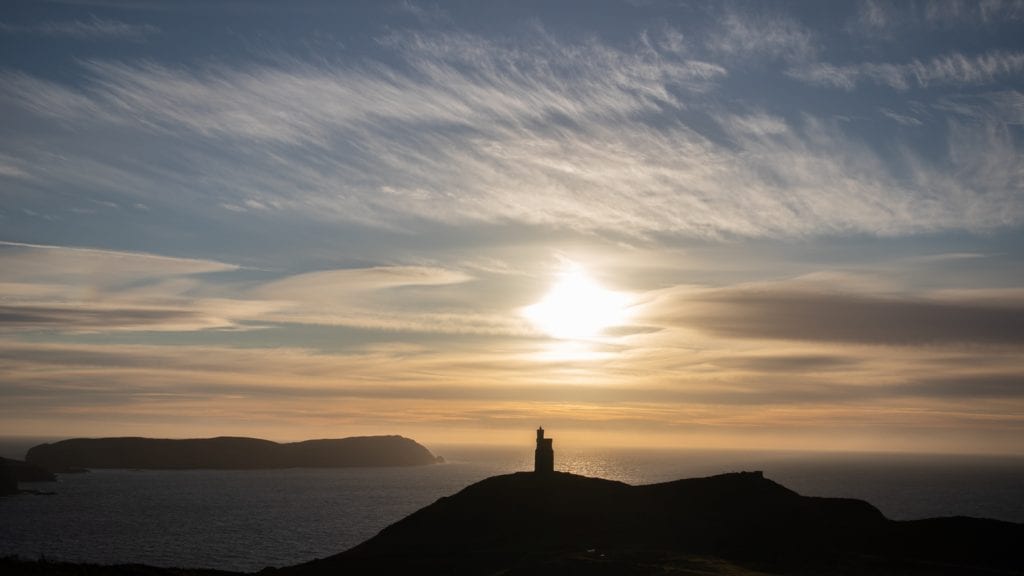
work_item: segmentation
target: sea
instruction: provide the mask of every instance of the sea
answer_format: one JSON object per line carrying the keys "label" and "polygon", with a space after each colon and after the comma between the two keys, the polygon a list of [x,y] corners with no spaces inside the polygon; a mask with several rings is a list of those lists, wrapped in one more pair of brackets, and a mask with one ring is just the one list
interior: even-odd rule
{"label": "sea", "polygon": [[[489,476],[532,469],[532,449],[428,446],[447,460],[443,464],[413,467],[381,468],[253,470],[96,470],[86,473],[60,475],[56,483],[22,483],[22,489],[36,492],[0,497],[0,556],[108,564],[139,563],[165,567],[206,568],[251,572],[270,566],[287,566],[335,554],[374,536],[379,530],[424,506]],[[1024,457],[837,453],[736,452],[732,451],[595,449],[591,450],[556,450],[556,470],[638,484],[646,484],[739,471],[762,470],[767,477],[803,495],[856,498],[868,501],[893,520],[963,515],[1024,523]],[[21,456],[8,450],[5,456]]]}

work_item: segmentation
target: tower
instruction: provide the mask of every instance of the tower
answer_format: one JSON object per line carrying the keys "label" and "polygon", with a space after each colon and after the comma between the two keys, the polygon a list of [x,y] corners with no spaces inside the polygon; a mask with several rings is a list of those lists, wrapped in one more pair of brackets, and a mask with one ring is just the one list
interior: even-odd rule
{"label": "tower", "polygon": [[553,469],[554,457],[552,444],[554,439],[544,437],[544,431],[541,426],[537,431],[537,437],[535,455],[535,473],[553,473]]}

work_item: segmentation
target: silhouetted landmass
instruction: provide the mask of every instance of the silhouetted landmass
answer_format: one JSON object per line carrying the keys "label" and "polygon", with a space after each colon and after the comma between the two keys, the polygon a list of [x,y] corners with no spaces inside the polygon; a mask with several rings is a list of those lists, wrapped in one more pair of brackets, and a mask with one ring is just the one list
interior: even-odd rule
{"label": "silhouetted landmass", "polygon": [[[520,473],[488,478],[420,510],[381,531],[377,536],[341,554],[296,566],[259,572],[265,576],[294,576],[384,574],[534,575],[577,574],[616,575],[715,575],[754,576],[759,574],[844,575],[990,575],[1024,573],[1019,544],[1024,541],[1024,524],[958,517],[902,522],[889,520],[867,502],[849,499],[805,497],[763,477],[760,472],[746,472],[642,486],[555,472],[546,474]],[[193,574],[228,574],[216,571],[163,569],[135,565],[109,567],[0,559],[0,571],[6,574],[143,574],[166,576]]]}
{"label": "silhouetted landmass", "polygon": [[425,447],[410,439],[399,436],[371,436],[306,441],[282,444],[254,438],[224,437],[205,439],[156,439],[133,437],[67,440],[35,446],[26,453],[27,462],[58,472],[87,468],[170,469],[255,469],[309,467],[374,467],[422,465],[434,463],[436,459]]}
{"label": "silhouetted landmass", "polygon": [[803,497],[754,471],[640,486],[562,473],[544,474],[521,473],[489,478],[437,502],[388,527],[373,538],[341,554],[284,570],[288,574],[452,573],[457,574],[627,574],[702,573],[693,564],[711,558],[723,561],[712,574],[743,573],[747,570],[775,573],[841,574],[1019,574],[1024,566],[1017,546],[1024,541],[1024,525],[967,518],[947,518],[913,522],[892,522],[866,502],[848,499]]}
{"label": "silhouetted landmass", "polygon": [[48,470],[36,465],[17,460],[0,457],[0,495],[15,494],[19,492],[18,482],[56,481],[56,477]]}
{"label": "silhouetted landmass", "polygon": [[7,466],[0,466],[0,496],[15,494],[19,492],[18,481],[14,469]]}
{"label": "silhouetted landmass", "polygon": [[28,462],[0,457],[0,467],[12,470],[17,481],[22,482],[56,481],[56,477],[52,472],[45,468]]}

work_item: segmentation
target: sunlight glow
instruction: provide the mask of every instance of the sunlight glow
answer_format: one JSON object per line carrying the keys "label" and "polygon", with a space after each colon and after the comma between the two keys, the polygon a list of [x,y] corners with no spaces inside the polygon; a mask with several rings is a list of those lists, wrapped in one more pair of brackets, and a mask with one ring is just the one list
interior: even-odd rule
{"label": "sunlight glow", "polygon": [[539,329],[553,338],[572,340],[583,340],[595,338],[606,328],[622,323],[626,318],[626,312],[630,299],[624,294],[608,290],[602,287],[588,276],[581,266],[572,263],[561,275],[559,280],[541,301],[524,309],[522,314]]}

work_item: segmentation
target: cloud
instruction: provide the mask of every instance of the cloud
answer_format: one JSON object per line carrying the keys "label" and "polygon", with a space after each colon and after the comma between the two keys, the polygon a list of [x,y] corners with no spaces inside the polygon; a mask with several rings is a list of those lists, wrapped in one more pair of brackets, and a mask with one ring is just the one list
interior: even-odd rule
{"label": "cloud", "polygon": [[[844,353],[807,349],[805,343],[771,351],[785,365],[758,365],[768,351],[720,350],[613,358],[594,365],[540,360],[522,343],[511,342],[498,348],[406,347],[360,347],[335,355],[282,347],[248,349],[217,346],[94,345],[0,340],[0,386],[5,426],[35,431],[34,422],[46,422],[50,433],[107,434],[113,426],[123,434],[184,427],[206,433],[202,421],[216,420],[215,433],[298,436],[383,429],[403,433],[424,427],[417,437],[428,442],[448,433],[452,440],[478,429],[484,438],[540,419],[566,429],[599,430],[621,434],[658,432],[679,441],[680,435],[701,430],[716,437],[725,434],[749,441],[790,431],[832,445],[835,439],[865,447],[857,429],[911,430],[927,428],[940,438],[983,425],[993,436],[1018,430],[1022,391],[1012,386],[1018,358],[926,350],[846,349]],[[811,447],[795,437],[785,439],[786,445]],[[702,373],[693,368],[712,361],[714,370]],[[973,381],[979,394],[969,393]]]}
{"label": "cloud", "polygon": [[295,275],[251,288],[244,296],[257,301],[273,303],[274,308],[261,319],[272,322],[343,326],[392,331],[457,334],[527,335],[533,332],[512,309],[512,305],[495,301],[494,290],[487,286],[474,285],[475,278],[459,271],[417,266],[390,266],[314,272]]}
{"label": "cloud", "polygon": [[983,373],[979,373],[950,376],[935,375],[900,386],[893,391],[899,395],[913,396],[944,397],[957,400],[972,400],[994,398],[1018,399],[1024,397],[1024,374],[1019,372],[1003,373]]}
{"label": "cloud", "polygon": [[[889,448],[888,431],[925,430],[934,446],[964,430],[984,428],[1019,452],[1021,295],[1017,289],[914,292],[920,287],[1017,286],[1009,241],[1024,221],[1018,126],[1024,109],[1018,91],[993,87],[1021,74],[1014,51],[971,53],[955,48],[937,58],[815,65],[835,39],[784,15],[734,13],[707,27],[700,8],[692,29],[629,34],[627,27],[589,38],[535,28],[515,38],[442,31],[401,31],[305,62],[286,57],[203,61],[88,59],[58,75],[0,70],[0,165],[8,238],[81,238],[101,232],[105,245],[175,246],[173,253],[242,254],[238,262],[268,261],[272,268],[255,271],[212,259],[167,258],[150,254],[0,242],[0,391],[4,426],[155,433],[158,423],[175,432],[307,434],[452,429],[452,437],[551,421],[578,430],[672,435],[733,434],[746,443],[783,439],[801,447],[870,430]],[[568,344],[537,335],[515,312],[542,296],[547,279],[539,271],[556,242],[569,258],[579,250],[605,285],[638,294],[635,324],[609,330],[598,343]],[[853,89],[882,85],[877,98],[808,99],[808,83],[784,79],[777,90],[750,90],[781,70],[818,70],[822,85]],[[727,288],[732,281],[806,273],[821,262],[878,273]],[[892,28],[896,15],[863,13],[879,29]],[[980,86],[968,96],[934,88]],[[899,237],[928,235],[891,243],[863,236]]]}
{"label": "cloud", "polygon": [[882,34],[891,39],[896,37],[896,33],[902,29],[915,28],[923,28],[932,30],[959,29],[970,26],[1003,25],[1024,20],[1024,1],[1018,0],[929,0],[922,2],[885,2],[877,0],[862,0],[858,5],[857,17],[849,27],[853,31],[875,35]]}
{"label": "cloud", "polygon": [[50,329],[68,332],[107,330],[139,330],[188,331],[202,329],[232,327],[231,321],[205,315],[194,309],[123,307],[116,308],[95,306],[86,307],[64,306],[0,305],[0,330],[29,330]]}
{"label": "cloud", "polygon": [[17,178],[27,179],[31,177],[28,171],[23,167],[18,165],[16,161],[12,162],[12,158],[0,155],[0,177]]}
{"label": "cloud", "polygon": [[[1013,172],[962,171],[958,162],[985,157],[1005,158],[1014,154],[1013,139],[984,139],[966,156],[929,162],[912,153],[884,156],[834,122],[809,115],[788,116],[758,111],[728,112],[712,94],[729,72],[719,65],[690,58],[667,42],[650,40],[622,48],[592,40],[571,43],[539,31],[527,39],[499,41],[466,34],[414,34],[383,37],[382,44],[401,66],[365,59],[332,66],[289,62],[279,65],[193,68],[106,61],[88,61],[79,86],[54,83],[20,73],[4,73],[0,99],[42,125],[22,132],[1,151],[17,166],[47,166],[45,173],[33,173],[33,186],[46,190],[81,189],[153,207],[173,196],[177,206],[203,206],[202,218],[240,218],[257,211],[267,219],[297,216],[325,223],[356,223],[407,234],[425,225],[467,226],[512,224],[635,237],[789,237],[859,233],[888,236],[955,230],[986,232],[1022,222],[1024,209]],[[1007,52],[968,62],[998,74]],[[53,130],[91,136],[50,141]]]}
{"label": "cloud", "polygon": [[39,115],[69,121],[74,121],[86,118],[93,114],[101,114],[101,107],[87,96],[64,86],[34,77],[25,73],[3,71],[0,75],[4,79],[0,93],[10,99],[12,104]]}
{"label": "cloud", "polygon": [[[570,429],[593,427],[621,433],[712,434],[764,435],[829,430],[867,425],[903,429],[931,426],[949,435],[985,417],[993,430],[1010,429],[1024,393],[1011,384],[1020,371],[1020,338],[993,330],[986,319],[964,321],[962,308],[1004,310],[1024,298],[1020,291],[944,292],[925,297],[879,297],[886,287],[831,275],[756,289],[673,288],[639,295],[650,309],[638,319],[649,329],[626,330],[581,355],[548,340],[514,333],[514,296],[539,280],[508,272],[421,265],[358,268],[285,276],[259,271],[222,270],[222,263],[169,259],[183,274],[146,280],[160,268],[161,258],[84,249],[79,251],[119,280],[75,298],[56,270],[38,267],[20,279],[17,266],[3,268],[9,282],[0,291],[13,306],[0,312],[10,329],[0,341],[0,393],[8,427],[58,421],[68,433],[93,433],[109,425],[128,435],[167,424],[194,426],[215,418],[219,433],[260,434],[330,434],[329,425],[372,434],[374,425],[401,432],[422,424],[425,435],[442,423],[445,430],[506,430],[540,418]],[[158,337],[141,331],[235,329],[240,325],[265,327],[242,338],[208,335]],[[9,245],[2,248],[23,257],[72,262],[77,250]],[[907,332],[902,326],[887,327],[901,346],[881,346],[869,341],[882,321],[914,322],[923,316],[929,324]],[[312,324],[330,325],[318,333],[344,342],[317,350],[279,344],[299,342]],[[815,324],[837,320],[866,323],[857,336],[815,333]],[[975,335],[979,323],[993,334],[962,347],[947,335],[961,329]],[[757,324],[775,322],[778,314],[800,320],[788,333],[767,332]],[[827,293],[829,282],[867,291],[867,296]],[[42,342],[29,329],[61,333],[61,342]],[[935,304],[923,310],[883,304]],[[948,254],[940,259],[974,258],[976,254]],[[118,271],[114,264],[124,255],[127,271]],[[940,338],[919,338],[927,330]],[[748,294],[776,296],[757,300]]]}
{"label": "cloud", "polygon": [[513,310],[523,302],[499,297],[494,283],[510,283],[507,273],[490,273],[480,280],[458,270],[421,266],[384,266],[322,271],[274,277],[264,271],[258,279],[213,278],[210,274],[237,272],[239,267],[214,261],[164,257],[150,254],[0,242],[0,332],[35,330],[72,333],[92,332],[236,330],[251,329],[276,323],[358,327],[366,329],[441,334],[532,334],[532,330]]}
{"label": "cloud", "polygon": [[708,47],[711,51],[725,56],[764,59],[779,59],[787,61],[801,61],[813,59],[817,52],[816,41],[812,32],[791,18],[778,15],[771,16],[730,12],[722,21],[719,29],[714,30],[707,42]]}
{"label": "cloud", "polygon": [[903,126],[909,126],[913,127],[920,126],[924,124],[921,120],[913,116],[902,114],[886,108],[880,110],[881,114]]}
{"label": "cloud", "polygon": [[339,290],[349,294],[410,286],[442,286],[470,281],[472,277],[464,273],[445,269],[416,266],[382,266],[367,268],[324,271],[301,274],[267,284],[258,289],[259,293],[321,302],[336,299]]}
{"label": "cloud", "polygon": [[265,304],[196,295],[203,274],[234,272],[238,266],[207,260],[168,257],[144,253],[0,242],[0,294],[4,298],[0,310],[0,330],[18,332],[37,330],[72,333],[134,330],[157,331],[183,331],[238,328],[238,320],[250,319],[267,308]]}
{"label": "cloud", "polygon": [[80,40],[124,40],[141,41],[150,36],[160,33],[160,28],[149,24],[132,24],[117,20],[93,16],[87,20],[55,21],[48,21],[35,24],[16,24],[0,23],[0,32],[24,34],[35,34],[53,37],[62,37]]}
{"label": "cloud", "polygon": [[1001,90],[982,94],[968,95],[957,95],[944,98],[933,105],[936,110],[950,114],[955,118],[967,119],[979,122],[996,122],[1020,125],[1024,124],[1024,93],[1016,90]]}
{"label": "cloud", "polygon": [[77,282],[92,284],[105,284],[137,280],[140,276],[151,277],[182,276],[238,270],[238,266],[209,260],[171,257],[148,253],[74,247],[56,246],[0,241],[0,280],[21,279],[45,280],[57,276]]}
{"label": "cloud", "polygon": [[858,24],[866,28],[873,29],[883,29],[889,26],[892,19],[891,12],[888,5],[876,0],[861,0],[858,4]]}
{"label": "cloud", "polygon": [[943,301],[918,298],[891,298],[853,294],[779,289],[722,289],[694,296],[682,305],[675,320],[697,329],[728,338],[770,339],[894,345],[977,344],[1021,346],[1024,339],[1024,296],[1006,300],[968,300]]}
{"label": "cloud", "polygon": [[962,25],[966,22],[996,23],[1007,22],[1012,22],[1024,20],[1024,3],[1020,0],[982,0],[975,2],[960,0],[930,0],[923,4],[924,18],[928,23],[940,25]]}
{"label": "cloud", "polygon": [[989,254],[970,252],[950,252],[948,253],[931,254],[912,258],[912,261],[927,263],[938,263],[954,261],[975,260],[989,258]]}
{"label": "cloud", "polygon": [[807,83],[832,88],[851,90],[865,82],[885,86],[899,91],[937,86],[985,85],[996,82],[1004,78],[1020,75],[1024,70],[1024,52],[993,51],[978,56],[967,56],[960,53],[953,53],[933,58],[927,61],[915,60],[904,63],[862,63],[846,65],[835,65],[827,63],[813,63],[791,68],[786,73],[791,77]]}
{"label": "cloud", "polygon": [[[413,128],[434,125],[473,128],[490,121],[513,127],[561,118],[574,121],[626,116],[679,102],[670,87],[702,91],[726,73],[721,67],[709,63],[678,58],[669,53],[620,51],[594,42],[584,45],[565,45],[540,32],[528,48],[515,44],[507,46],[464,35],[393,35],[381,41],[406,60],[413,72],[402,72],[371,61],[327,69],[293,61],[280,68],[252,67],[243,70],[214,66],[199,73],[150,63],[131,65],[106,61],[90,61],[86,65],[93,81],[85,93],[45,84],[23,86],[10,92],[26,94],[49,93],[70,101],[82,96],[91,105],[81,108],[43,103],[34,108],[38,113],[85,121],[97,111],[106,122],[138,120],[143,127],[162,132],[186,128],[198,134],[296,144],[332,145],[334,132],[358,134],[381,124]],[[13,75],[13,82],[29,83],[33,80]]]}
{"label": "cloud", "polygon": [[847,370],[861,361],[856,358],[849,356],[821,354],[812,354],[751,355],[734,358],[717,364],[733,368],[760,372],[783,373],[791,373],[826,372],[836,370]]}

